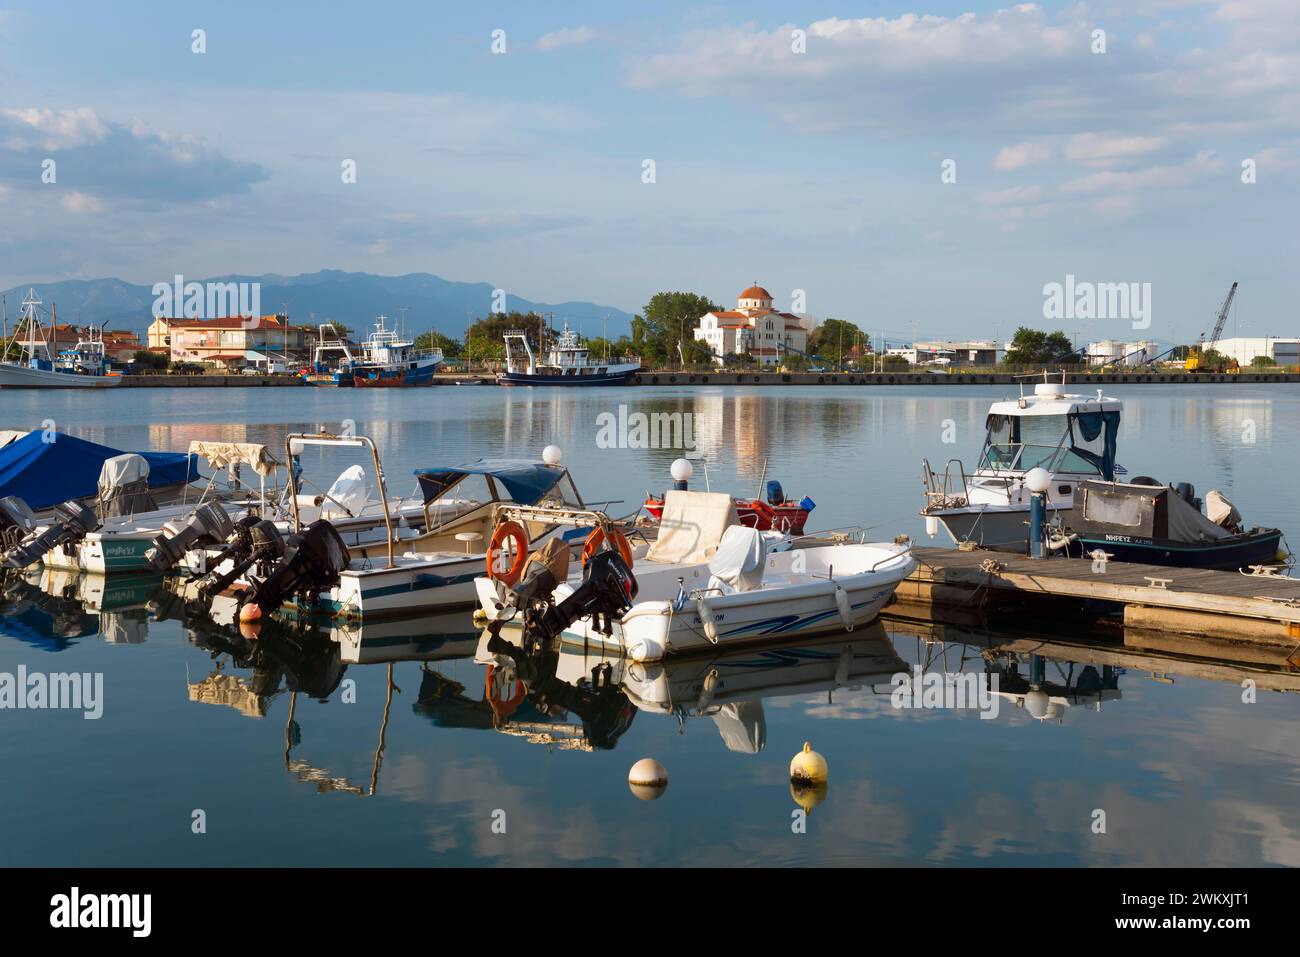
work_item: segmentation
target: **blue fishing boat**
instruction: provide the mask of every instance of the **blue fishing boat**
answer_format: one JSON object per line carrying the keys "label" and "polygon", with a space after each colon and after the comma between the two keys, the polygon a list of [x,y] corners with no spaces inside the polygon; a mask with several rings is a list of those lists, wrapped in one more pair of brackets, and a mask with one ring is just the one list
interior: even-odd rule
{"label": "blue fishing boat", "polygon": [[[9,354],[10,348],[16,345],[19,350],[18,359],[0,361],[0,388],[103,388],[121,385],[121,373],[112,370],[107,359],[101,330],[91,327],[87,337],[79,340],[74,348],[61,350],[55,355],[50,347],[45,326],[38,315],[37,308],[42,303],[30,288],[23,304],[23,312],[13,339],[0,345],[0,356]],[[24,338],[19,340],[20,331]]]}

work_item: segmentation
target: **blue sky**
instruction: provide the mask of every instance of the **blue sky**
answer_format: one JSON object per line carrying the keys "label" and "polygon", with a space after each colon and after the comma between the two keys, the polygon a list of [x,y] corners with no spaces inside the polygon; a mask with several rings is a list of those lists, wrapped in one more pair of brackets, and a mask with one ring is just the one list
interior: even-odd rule
{"label": "blue sky", "polygon": [[[0,285],[115,275],[136,283],[237,272],[293,274],[327,267],[391,274],[426,270],[453,280],[486,281],[532,300],[588,299],[635,311],[658,289],[694,289],[725,303],[757,279],[784,305],[802,288],[813,316],[839,316],[891,337],[1008,335],[1019,324],[1042,325],[1043,285],[1073,274],[1083,281],[1152,283],[1152,338],[1194,339],[1234,279],[1242,283],[1231,333],[1300,335],[1292,285],[1300,158],[1300,12],[1293,0],[962,5],[918,3],[556,4],[552,5],[48,3],[0,5]],[[1079,337],[1135,337],[1124,320],[1069,321]],[[57,160],[57,183],[40,182],[44,158]],[[357,161],[357,183],[341,182],[342,160]],[[193,29],[206,30],[207,53],[191,52]],[[956,183],[940,182],[944,159],[956,161]],[[1106,30],[1106,53],[1091,52],[1093,30]],[[1257,182],[1240,182],[1244,159],[1255,160]],[[806,53],[792,52],[792,30],[806,31]],[[506,53],[490,52],[495,29],[505,30]],[[644,160],[654,160],[656,182],[642,183]]]}

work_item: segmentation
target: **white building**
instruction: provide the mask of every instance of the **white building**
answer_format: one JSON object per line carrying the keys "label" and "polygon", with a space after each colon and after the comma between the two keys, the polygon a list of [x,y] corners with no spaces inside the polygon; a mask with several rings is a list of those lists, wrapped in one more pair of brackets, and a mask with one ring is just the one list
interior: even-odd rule
{"label": "white building", "polygon": [[727,354],[751,353],[764,365],[779,365],[788,349],[799,354],[807,350],[808,334],[799,316],[774,310],[772,294],[756,284],[740,293],[735,310],[720,310],[707,313],[700,318],[694,332],[694,338],[708,345],[717,363],[721,364]]}
{"label": "white building", "polygon": [[1235,359],[1241,367],[1249,367],[1257,356],[1266,356],[1273,359],[1278,366],[1291,366],[1300,365],[1300,339],[1288,337],[1269,337],[1257,338],[1236,337],[1220,339],[1214,349],[1230,359]]}
{"label": "white building", "polygon": [[939,361],[946,358],[952,365],[963,366],[991,366],[1001,363],[1005,357],[1005,345],[993,340],[969,340],[965,341],[916,341],[912,348],[921,363],[947,364]]}

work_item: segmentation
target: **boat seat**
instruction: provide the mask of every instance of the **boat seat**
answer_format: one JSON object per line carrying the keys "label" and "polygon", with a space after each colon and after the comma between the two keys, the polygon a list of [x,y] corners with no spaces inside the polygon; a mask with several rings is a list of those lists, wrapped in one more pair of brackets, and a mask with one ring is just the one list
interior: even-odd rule
{"label": "boat seat", "polygon": [[762,532],[746,526],[735,525],[726,529],[716,551],[707,564],[710,572],[709,588],[718,590],[725,594],[741,593],[751,591],[759,587],[762,583],[767,554],[767,545]]}

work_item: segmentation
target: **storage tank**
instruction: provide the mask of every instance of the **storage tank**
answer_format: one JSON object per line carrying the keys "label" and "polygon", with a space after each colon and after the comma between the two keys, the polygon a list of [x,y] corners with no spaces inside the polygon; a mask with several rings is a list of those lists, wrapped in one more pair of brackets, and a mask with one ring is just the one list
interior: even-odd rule
{"label": "storage tank", "polygon": [[1103,340],[1103,341],[1088,343],[1088,361],[1091,366],[1101,366],[1116,361],[1124,355],[1123,348],[1123,343],[1113,340]]}
{"label": "storage tank", "polygon": [[1124,348],[1124,365],[1129,366],[1136,366],[1141,365],[1149,361],[1159,354],[1159,350],[1155,341],[1151,340],[1143,340],[1126,344]]}

